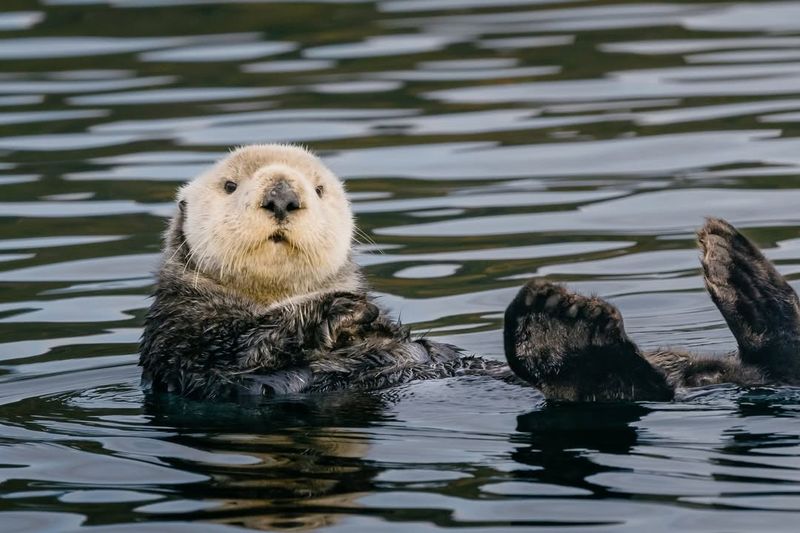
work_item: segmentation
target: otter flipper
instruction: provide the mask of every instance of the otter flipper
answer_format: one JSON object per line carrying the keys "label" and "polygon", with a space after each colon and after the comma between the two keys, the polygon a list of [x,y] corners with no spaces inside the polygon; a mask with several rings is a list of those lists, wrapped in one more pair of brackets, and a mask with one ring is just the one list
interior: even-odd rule
{"label": "otter flipper", "polygon": [[771,381],[786,383],[797,382],[800,378],[800,302],[796,293],[774,266],[753,243],[729,223],[721,219],[708,219],[706,223],[698,232],[698,238],[706,288],[728,324],[739,345],[739,355],[743,362],[761,367]]}
{"label": "otter flipper", "polygon": [[599,298],[592,298],[573,293],[560,286],[540,280],[531,280],[522,288],[505,313],[504,339],[506,356],[510,366],[515,373],[541,390],[548,399],[575,401],[649,400],[666,401],[673,399],[674,392],[663,374],[644,359],[636,346],[625,334],[621,316],[616,308]]}

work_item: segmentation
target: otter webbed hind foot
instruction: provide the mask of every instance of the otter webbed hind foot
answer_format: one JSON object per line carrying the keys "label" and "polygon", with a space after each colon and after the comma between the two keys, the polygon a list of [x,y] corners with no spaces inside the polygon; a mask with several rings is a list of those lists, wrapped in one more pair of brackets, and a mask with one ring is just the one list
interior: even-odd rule
{"label": "otter webbed hind foot", "polygon": [[796,293],[774,266],[751,241],[725,220],[711,218],[697,233],[706,288],[725,319],[736,339],[739,347],[739,356],[744,363],[755,365],[765,372],[770,381],[778,383],[800,383],[800,302]]}
{"label": "otter webbed hind foot", "polygon": [[519,376],[537,387],[548,399],[571,401],[670,401],[675,394],[663,373],[652,366],[642,357],[637,347],[625,334],[621,315],[615,307],[599,298],[582,296],[557,285],[541,280],[531,280],[523,287],[505,312],[504,339],[506,357],[512,370]]}

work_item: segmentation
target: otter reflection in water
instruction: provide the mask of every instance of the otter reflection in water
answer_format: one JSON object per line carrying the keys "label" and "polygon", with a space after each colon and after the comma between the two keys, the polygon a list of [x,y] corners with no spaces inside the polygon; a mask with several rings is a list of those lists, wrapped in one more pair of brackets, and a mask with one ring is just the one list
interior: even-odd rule
{"label": "otter reflection in water", "polygon": [[800,338],[800,308],[796,294],[755,245],[723,220],[709,220],[699,233],[706,286],[740,344],[738,356],[705,358],[678,351],[643,352],[626,336],[619,311],[603,300],[582,296],[539,279],[524,286],[505,312],[504,344],[509,365],[463,354],[457,347],[410,335],[410,330],[388,316],[373,300],[360,269],[352,260],[353,217],[342,183],[318,158],[302,148],[284,145],[256,145],[237,150],[178,191],[177,208],[166,235],[163,260],[152,305],[147,316],[140,351],[144,382],[157,391],[170,391],[192,398],[238,399],[242,397],[339,390],[375,390],[415,380],[479,374],[538,387],[548,399],[578,401],[671,400],[677,388],[731,381],[746,386],[768,383],[800,383],[797,349]]}
{"label": "otter reflection in water", "polygon": [[[591,476],[613,470],[594,460],[594,453],[627,454],[637,441],[636,423],[650,411],[645,406],[627,404],[549,405],[518,417],[511,413],[500,414],[504,426],[512,430],[517,419],[517,431],[485,433],[486,425],[474,433],[435,428],[437,416],[405,418],[396,399],[385,392],[356,393],[347,392],[268,399],[255,406],[217,402],[198,402],[167,394],[150,395],[145,408],[155,427],[176,429],[170,441],[188,449],[214,453],[214,457],[248,457],[252,461],[218,461],[213,464],[163,458],[175,468],[210,478],[205,482],[176,485],[172,497],[179,501],[207,503],[183,518],[270,531],[309,531],[336,525],[362,531],[377,531],[382,520],[394,521],[398,532],[424,522],[434,522],[440,527],[474,527],[469,518],[454,516],[444,505],[440,495],[460,495],[463,505],[490,503],[493,487],[520,482],[544,491],[542,495],[603,494],[604,488],[592,483]],[[449,446],[464,437],[472,443],[470,454],[449,449],[448,460],[431,464],[431,456],[419,450]],[[430,398],[413,386],[405,388],[404,400],[412,404],[412,411],[429,404]],[[488,510],[479,518],[484,527],[509,525],[509,517]],[[374,495],[402,493],[401,510]],[[460,380],[456,396],[479,384],[469,378]],[[354,517],[374,517],[374,526],[355,527]],[[530,520],[534,520],[537,506],[548,501],[531,502]]]}

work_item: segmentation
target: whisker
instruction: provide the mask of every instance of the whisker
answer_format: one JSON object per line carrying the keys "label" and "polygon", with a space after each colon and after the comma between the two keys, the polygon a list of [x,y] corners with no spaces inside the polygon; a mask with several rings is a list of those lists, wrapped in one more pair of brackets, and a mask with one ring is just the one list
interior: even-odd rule
{"label": "whisker", "polygon": [[172,261],[178,253],[183,247],[187,243],[185,239],[183,239],[179,245],[175,250],[171,256],[167,259],[167,262]]}
{"label": "whisker", "polygon": [[[354,237],[357,242],[362,245],[371,245],[376,253],[381,255],[385,255],[384,251],[380,248],[376,241],[373,240],[367,233],[356,226],[354,229]],[[366,242],[359,242],[358,239],[360,237]]]}

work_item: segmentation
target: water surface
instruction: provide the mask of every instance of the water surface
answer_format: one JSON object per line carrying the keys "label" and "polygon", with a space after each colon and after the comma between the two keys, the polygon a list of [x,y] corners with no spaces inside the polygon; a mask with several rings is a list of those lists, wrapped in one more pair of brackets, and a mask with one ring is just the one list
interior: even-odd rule
{"label": "water surface", "polygon": [[537,392],[483,379],[455,379],[414,384],[378,394],[288,398],[259,407],[197,404],[172,398],[145,398],[139,388],[136,346],[174,189],[239,143],[290,141],[312,146],[347,182],[364,237],[358,257],[383,302],[417,330],[491,358],[502,358],[501,313],[523,279],[539,274],[609,298],[623,310],[629,332],[645,347],[680,344],[702,352],[729,352],[735,342],[703,289],[692,234],[705,215],[725,216],[748,232],[793,282],[800,276],[800,2],[664,2],[552,0],[342,0],[287,2],[248,0],[5,0],[0,15],[0,528],[4,531],[419,531],[796,531],[800,511],[800,390],[741,391],[725,386],[692,392],[684,403],[583,407],[547,406]]}

